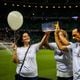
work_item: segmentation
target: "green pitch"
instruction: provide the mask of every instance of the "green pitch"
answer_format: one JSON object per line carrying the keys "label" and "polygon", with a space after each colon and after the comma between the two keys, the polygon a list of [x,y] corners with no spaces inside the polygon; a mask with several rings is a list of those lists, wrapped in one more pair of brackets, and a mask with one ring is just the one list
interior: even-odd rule
{"label": "green pitch", "polygon": [[[37,55],[37,58],[38,68],[40,80],[50,79],[51,80],[56,80],[56,73],[55,62],[54,58],[53,51],[49,50],[40,50]],[[14,78],[16,66],[12,61],[11,57],[12,57],[8,51],[6,50],[0,50],[0,80],[14,80]]]}

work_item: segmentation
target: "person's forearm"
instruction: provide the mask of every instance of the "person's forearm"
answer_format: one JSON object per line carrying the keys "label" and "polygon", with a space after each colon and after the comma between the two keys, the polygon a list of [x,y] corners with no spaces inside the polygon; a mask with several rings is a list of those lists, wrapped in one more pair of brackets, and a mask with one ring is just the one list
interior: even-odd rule
{"label": "person's forearm", "polygon": [[12,55],[12,61],[15,63],[19,63],[19,61],[17,57],[17,56],[15,49]]}
{"label": "person's forearm", "polygon": [[55,32],[55,40],[57,45],[60,50],[64,50],[64,47],[60,39],[59,38],[58,33]]}
{"label": "person's forearm", "polygon": [[55,31],[55,41],[59,49],[61,48],[61,43],[57,33]]}
{"label": "person's forearm", "polygon": [[42,39],[40,43],[40,47],[44,46],[42,45],[47,45],[48,44],[48,40],[50,35],[50,32],[46,32]]}
{"label": "person's forearm", "polygon": [[62,31],[60,31],[59,34],[59,38],[62,43],[63,44],[65,45],[69,45],[70,44],[67,38],[69,37],[65,36],[68,34],[66,33],[65,33]]}
{"label": "person's forearm", "polygon": [[60,50],[67,50],[67,49],[66,45],[65,44],[64,46],[59,38],[58,34],[55,33],[55,40],[57,45]]}

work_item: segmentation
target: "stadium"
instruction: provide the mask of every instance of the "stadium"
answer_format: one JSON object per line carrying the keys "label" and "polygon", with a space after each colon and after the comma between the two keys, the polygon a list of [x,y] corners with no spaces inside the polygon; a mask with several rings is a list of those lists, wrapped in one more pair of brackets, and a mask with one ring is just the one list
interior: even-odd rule
{"label": "stadium", "polygon": [[[56,21],[58,21],[60,22],[63,29],[66,30],[69,35],[69,40],[72,41],[73,41],[71,37],[72,36],[71,33],[72,29],[76,27],[76,26],[80,26],[80,10],[79,12],[80,5],[80,1],[78,0],[45,0],[12,0],[0,0],[0,33],[0,80],[14,80],[14,76],[16,73],[16,63],[15,65],[12,61],[12,51],[11,44],[14,39],[14,32],[10,27],[8,23],[7,17],[8,19],[8,14],[12,11],[19,11],[23,16],[23,23],[21,27],[17,30],[15,32],[15,40],[17,40],[18,39],[20,34],[23,32],[27,31],[30,35],[31,39],[31,44],[36,43],[40,41],[44,33],[42,30],[42,24],[53,23]],[[54,51],[53,51],[49,49],[40,49],[37,55],[38,71],[39,76],[39,80],[56,80],[56,62],[54,58]],[[52,31],[50,35],[49,43],[50,42],[55,42],[54,37],[54,31]]]}

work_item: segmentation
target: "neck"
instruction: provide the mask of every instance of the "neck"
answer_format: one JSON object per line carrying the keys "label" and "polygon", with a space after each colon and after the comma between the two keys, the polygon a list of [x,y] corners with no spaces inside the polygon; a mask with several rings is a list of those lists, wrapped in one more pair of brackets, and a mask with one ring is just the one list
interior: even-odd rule
{"label": "neck", "polygon": [[29,43],[24,43],[24,47],[28,47],[29,45]]}

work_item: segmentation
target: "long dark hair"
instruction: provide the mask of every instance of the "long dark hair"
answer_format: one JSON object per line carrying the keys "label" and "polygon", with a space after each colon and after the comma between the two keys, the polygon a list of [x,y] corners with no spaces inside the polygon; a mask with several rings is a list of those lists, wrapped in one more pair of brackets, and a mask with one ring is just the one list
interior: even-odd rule
{"label": "long dark hair", "polygon": [[79,33],[80,33],[80,28],[77,28]]}
{"label": "long dark hair", "polygon": [[24,46],[24,42],[23,44],[22,39],[24,33],[28,33],[29,34],[28,32],[22,32],[21,31],[20,36],[16,43],[18,47],[20,47]]}

